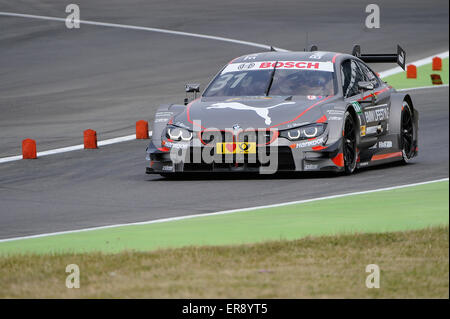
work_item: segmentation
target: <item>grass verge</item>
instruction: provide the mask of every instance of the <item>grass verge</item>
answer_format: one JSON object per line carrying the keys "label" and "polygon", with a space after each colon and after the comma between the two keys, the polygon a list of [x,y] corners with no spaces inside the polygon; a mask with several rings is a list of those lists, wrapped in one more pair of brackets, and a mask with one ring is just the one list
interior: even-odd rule
{"label": "grass verge", "polygon": [[[0,298],[449,298],[449,230],[447,226],[403,232],[343,235],[300,239],[293,241],[275,241],[256,244],[233,246],[189,247],[148,252],[124,252],[117,254],[90,253],[84,254],[36,255],[0,257]],[[80,289],[66,289],[65,284],[66,276],[65,267],[73,262],[80,267]],[[368,289],[365,284],[367,274],[364,270],[368,264],[377,264],[380,268],[380,288]]]}
{"label": "grass verge", "polygon": [[362,232],[379,232],[411,230],[440,225],[448,225],[449,217],[449,181],[435,183],[380,192],[356,195],[339,198],[229,214],[203,217],[162,223],[128,226],[75,233],[6,242],[0,243],[0,255],[11,255],[29,253],[44,254],[67,253],[79,253],[97,251],[108,253],[115,253],[126,250],[144,251],[193,245],[226,245],[262,242],[272,240],[288,240],[297,239],[307,236],[315,236]]}
{"label": "grass verge", "polygon": [[442,59],[442,71],[433,71],[431,63],[421,66],[417,68],[417,79],[410,79],[406,78],[406,72],[403,72],[396,74],[383,78],[384,82],[385,81],[397,89],[411,88],[429,86],[433,86],[430,75],[433,74],[439,74],[444,84],[449,84],[449,58],[444,58],[446,59]]}

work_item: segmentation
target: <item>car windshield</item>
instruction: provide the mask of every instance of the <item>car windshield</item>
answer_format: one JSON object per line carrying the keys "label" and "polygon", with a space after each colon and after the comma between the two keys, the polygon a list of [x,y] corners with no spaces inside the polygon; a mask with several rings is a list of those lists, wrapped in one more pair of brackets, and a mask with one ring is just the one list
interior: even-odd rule
{"label": "car windshield", "polygon": [[[333,66],[330,61],[328,65],[323,62],[284,61],[277,62],[275,67],[275,62],[263,62],[230,64],[222,70],[210,84],[203,95],[205,97],[238,96],[263,96],[267,95],[292,96],[307,96],[311,95],[320,96],[326,96],[335,94],[335,88],[333,72]],[[313,69],[316,65],[317,69]]]}

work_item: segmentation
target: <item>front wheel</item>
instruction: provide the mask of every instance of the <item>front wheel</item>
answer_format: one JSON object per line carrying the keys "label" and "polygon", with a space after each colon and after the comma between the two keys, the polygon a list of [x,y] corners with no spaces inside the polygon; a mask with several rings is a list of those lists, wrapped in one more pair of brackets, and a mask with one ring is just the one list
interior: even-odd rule
{"label": "front wheel", "polygon": [[411,108],[408,103],[409,102],[404,101],[403,103],[401,117],[401,131],[400,135],[401,139],[402,155],[402,160],[405,164],[410,161],[414,154],[414,130],[413,117]]}
{"label": "front wheel", "polygon": [[345,114],[344,119],[343,144],[343,154],[344,162],[345,174],[351,174],[355,171],[357,162],[356,132],[357,133],[355,122],[351,114],[347,111]]}

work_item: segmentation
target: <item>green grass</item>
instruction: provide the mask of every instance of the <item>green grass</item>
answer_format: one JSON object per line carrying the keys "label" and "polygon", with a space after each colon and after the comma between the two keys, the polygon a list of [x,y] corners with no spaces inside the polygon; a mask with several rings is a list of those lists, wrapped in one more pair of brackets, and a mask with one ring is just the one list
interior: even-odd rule
{"label": "green grass", "polygon": [[410,88],[428,86],[432,86],[430,74],[439,74],[444,84],[449,84],[449,58],[442,59],[442,71],[433,71],[431,63],[421,66],[417,68],[417,79],[410,79],[406,78],[406,71],[383,78],[383,80],[397,89]]}
{"label": "green grass", "polygon": [[[18,255],[7,257],[0,256],[0,298],[220,298],[449,298],[449,237],[448,226],[428,228],[413,231],[313,237],[287,241],[275,241],[253,244],[225,246],[191,247],[144,252],[123,252],[116,254],[91,253],[51,255]],[[67,274],[65,270],[68,264],[78,264],[80,271],[80,289],[67,289],[65,283]],[[380,269],[380,289],[368,289],[365,284],[367,274],[365,270],[368,264],[377,264]]]}
{"label": "green grass", "polygon": [[311,202],[223,215],[210,216],[155,224],[129,226],[5,242],[0,243],[0,255],[10,255],[28,253],[48,254],[61,253],[77,253],[97,251],[108,253],[115,253],[126,250],[146,251],[164,248],[197,245],[226,245],[262,242],[272,240],[288,240],[297,239],[307,236],[314,236],[361,232],[379,232],[400,231],[425,228],[429,226],[448,225],[449,215],[449,186],[448,181],[379,192]]}

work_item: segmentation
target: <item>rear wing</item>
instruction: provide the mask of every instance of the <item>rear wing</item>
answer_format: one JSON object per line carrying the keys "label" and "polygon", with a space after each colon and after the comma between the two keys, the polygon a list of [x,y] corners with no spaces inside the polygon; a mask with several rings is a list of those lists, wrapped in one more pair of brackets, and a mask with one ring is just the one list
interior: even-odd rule
{"label": "rear wing", "polygon": [[389,54],[361,54],[361,50],[360,45],[353,45],[352,55],[357,57],[363,61],[367,63],[397,63],[405,71],[406,59],[406,52],[397,44],[397,53]]}

